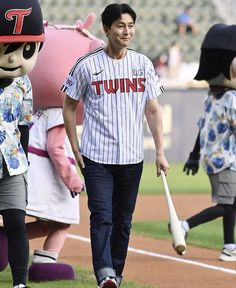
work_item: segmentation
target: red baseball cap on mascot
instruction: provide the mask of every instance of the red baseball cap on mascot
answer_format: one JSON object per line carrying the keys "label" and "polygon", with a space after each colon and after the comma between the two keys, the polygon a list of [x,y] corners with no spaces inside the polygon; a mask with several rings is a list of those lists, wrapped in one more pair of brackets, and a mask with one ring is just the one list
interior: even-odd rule
{"label": "red baseball cap on mascot", "polygon": [[0,16],[0,43],[26,42],[43,42],[45,39],[43,21],[42,13],[40,5],[37,0],[7,0],[5,1],[1,1]]}

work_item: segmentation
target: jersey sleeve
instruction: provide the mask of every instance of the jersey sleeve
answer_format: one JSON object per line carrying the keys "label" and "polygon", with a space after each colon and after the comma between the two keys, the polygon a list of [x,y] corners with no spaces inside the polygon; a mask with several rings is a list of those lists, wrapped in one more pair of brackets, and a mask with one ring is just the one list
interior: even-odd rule
{"label": "jersey sleeve", "polygon": [[86,92],[88,83],[87,79],[87,75],[84,63],[82,63],[78,61],[71,70],[69,74],[65,80],[61,89],[61,91],[67,94],[71,98],[79,101]]}
{"label": "jersey sleeve", "polygon": [[146,70],[147,68],[146,77],[146,99],[149,100],[157,97],[164,92],[164,88],[161,83],[159,76],[156,73],[154,69],[154,67],[150,59],[147,59],[146,62]]}

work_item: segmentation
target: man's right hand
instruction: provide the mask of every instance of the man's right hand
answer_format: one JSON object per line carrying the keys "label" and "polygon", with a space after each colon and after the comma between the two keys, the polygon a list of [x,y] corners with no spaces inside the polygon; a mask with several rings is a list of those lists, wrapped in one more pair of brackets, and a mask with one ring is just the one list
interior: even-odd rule
{"label": "man's right hand", "polygon": [[199,155],[193,155],[193,153],[191,152],[189,157],[184,166],[183,171],[184,173],[185,171],[187,175],[191,174],[193,175],[197,174],[199,167],[199,157],[200,159]]}

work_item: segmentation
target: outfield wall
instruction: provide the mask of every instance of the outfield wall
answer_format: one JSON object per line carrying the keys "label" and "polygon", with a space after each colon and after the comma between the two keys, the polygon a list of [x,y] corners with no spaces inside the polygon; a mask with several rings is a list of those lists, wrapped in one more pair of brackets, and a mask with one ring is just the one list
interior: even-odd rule
{"label": "outfield wall", "polygon": [[[207,91],[206,89],[201,89],[197,88],[193,89],[178,89],[166,90],[165,93],[160,96],[159,101],[163,110],[164,141],[165,153],[169,162],[185,162],[187,159],[189,154],[193,148],[198,132],[197,122],[203,108],[202,104]],[[144,131],[145,135],[144,141],[145,151],[145,161],[148,162],[155,160],[155,146],[146,122]]]}

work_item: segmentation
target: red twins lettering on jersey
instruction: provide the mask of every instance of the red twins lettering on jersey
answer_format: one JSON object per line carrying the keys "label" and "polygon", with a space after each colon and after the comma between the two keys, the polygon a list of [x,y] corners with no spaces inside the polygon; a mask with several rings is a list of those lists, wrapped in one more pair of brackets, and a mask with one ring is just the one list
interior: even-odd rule
{"label": "red twins lettering on jersey", "polygon": [[25,17],[30,15],[32,11],[32,7],[31,7],[27,9],[11,9],[7,11],[6,11],[5,15],[5,19],[9,21],[14,21],[15,19],[15,24],[13,32],[13,34],[21,34],[24,20],[24,16]]}
{"label": "red twins lettering on jersey", "polygon": [[123,79],[124,78],[120,79],[115,79],[105,80],[93,81],[92,84],[95,88],[96,92],[97,95],[101,95],[101,89],[103,86],[104,91],[108,94],[119,92],[119,93],[132,92],[144,92],[145,90],[145,86],[144,84],[146,80],[146,78]]}

